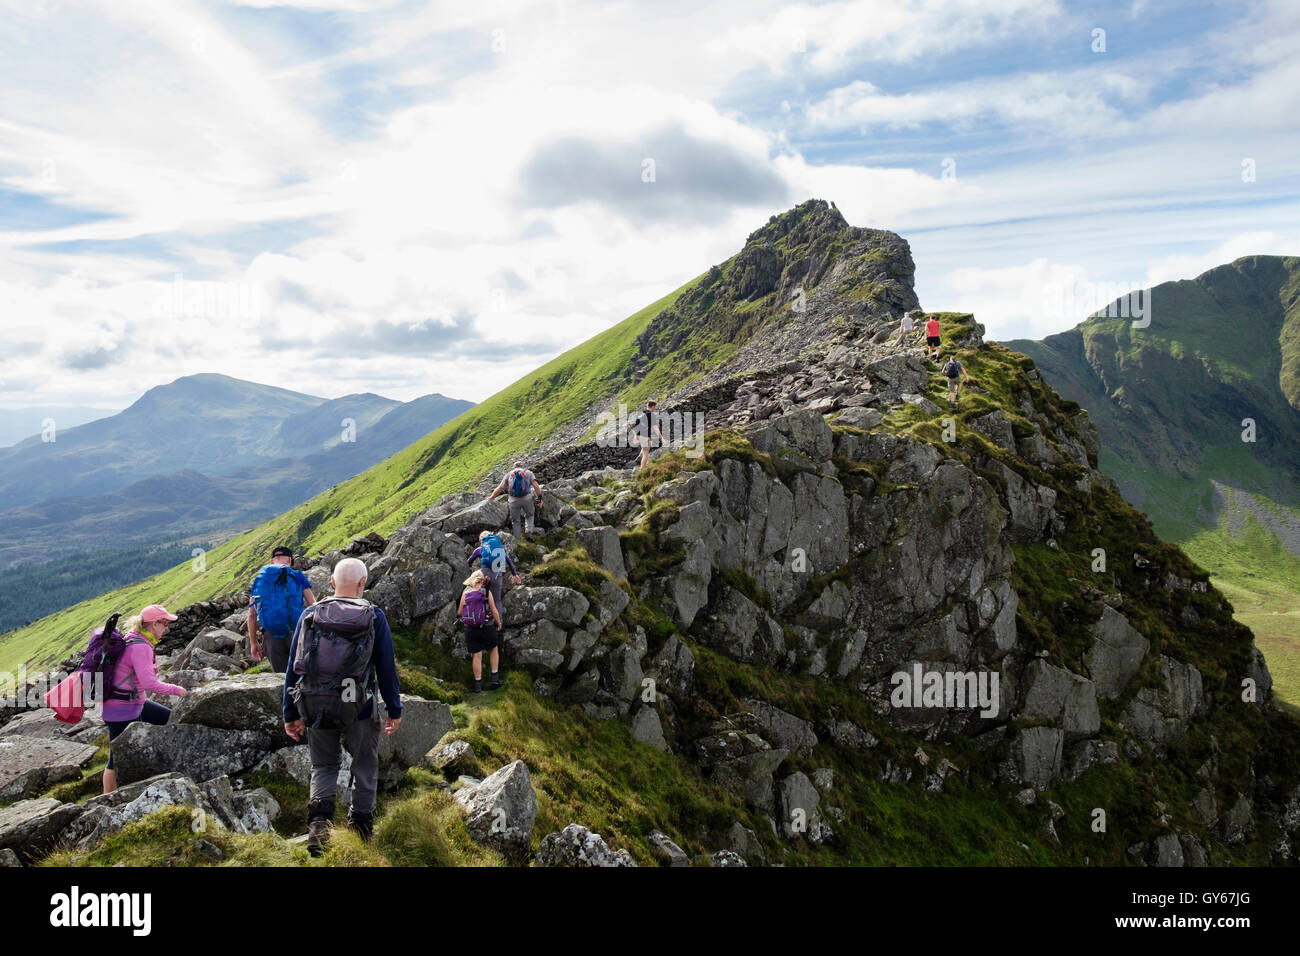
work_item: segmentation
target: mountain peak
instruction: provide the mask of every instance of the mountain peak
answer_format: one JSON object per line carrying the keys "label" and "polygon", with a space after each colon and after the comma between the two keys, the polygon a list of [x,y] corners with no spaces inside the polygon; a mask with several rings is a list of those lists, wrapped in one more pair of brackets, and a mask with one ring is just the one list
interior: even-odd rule
{"label": "mountain peak", "polygon": [[802,245],[824,235],[833,235],[848,232],[851,228],[834,203],[819,199],[810,199],[783,213],[771,216],[766,224],[747,236],[746,245],[763,242],[773,243],[785,238],[790,245]]}

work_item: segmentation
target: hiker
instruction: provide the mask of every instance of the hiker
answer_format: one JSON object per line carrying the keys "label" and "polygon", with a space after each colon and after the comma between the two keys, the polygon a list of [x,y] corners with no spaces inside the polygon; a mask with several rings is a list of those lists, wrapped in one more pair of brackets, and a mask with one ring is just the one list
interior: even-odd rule
{"label": "hiker", "polygon": [[304,607],[317,603],[305,573],[292,568],[293,552],[289,547],[279,546],[273,550],[270,564],[264,566],[253,579],[247,621],[250,654],[255,661],[263,660],[264,653],[269,656],[273,673],[285,673],[289,658],[288,639],[293,634]]}
{"label": "hiker", "polygon": [[[502,494],[509,494],[509,509],[513,532],[516,540],[526,540],[527,535],[534,533],[535,509],[542,506],[542,487],[531,470],[525,469],[523,461],[516,461],[513,469],[503,476],[502,481],[486,500],[490,501]],[[524,531],[521,535],[521,517],[523,520]]]}
{"label": "hiker", "polygon": [[941,327],[938,319],[932,317],[925,323],[926,339],[927,345],[930,350],[929,356],[930,360],[937,362],[940,356],[940,340]]}
{"label": "hiker", "polygon": [[156,725],[166,725],[170,716],[170,708],[146,699],[146,692],[182,697],[187,694],[186,688],[160,681],[157,676],[154,647],[172,622],[178,620],[161,605],[150,605],[128,620],[120,630],[125,633],[125,644],[110,672],[104,675],[105,686],[102,707],[102,716],[109,733],[110,754],[103,776],[103,793],[111,793],[117,789],[116,773],[111,744],[132,722],[139,720]]}
{"label": "hiker", "polygon": [[391,631],[382,610],[363,598],[368,571],[361,560],[347,557],[336,564],[331,578],[334,595],[312,605],[303,612],[289,644],[290,667],[286,673],[282,705],[285,734],[299,742],[306,733],[311,763],[307,849],[315,857],[325,849],[333,819],[342,745],[352,757],[351,801],[347,821],[365,841],[372,835],[378,776],[379,716],[375,692],[377,687],[387,711],[384,733],[392,735],[401,724],[402,706]]}
{"label": "hiker", "polygon": [[503,584],[506,568],[510,569],[513,585],[520,585],[522,580],[500,537],[489,531],[482,531],[479,537],[479,547],[472,552],[468,560],[471,568],[477,560],[488,582],[499,611],[503,611]]}
{"label": "hiker", "polygon": [[458,607],[458,616],[465,625],[467,648],[470,654],[474,679],[473,693],[482,693],[482,659],[484,650],[490,651],[491,689],[498,689],[503,685],[498,671],[502,624],[499,606],[490,589],[487,575],[480,569],[473,572],[464,583],[464,589]]}
{"label": "hiker", "polygon": [[640,447],[640,458],[637,471],[644,469],[649,463],[651,448],[655,447],[653,443],[656,435],[660,446],[665,443],[662,432],[658,425],[656,409],[657,405],[655,400],[651,400],[646,403],[646,408],[640,413],[630,429],[632,433],[635,444]]}
{"label": "hiker", "polygon": [[915,330],[915,323],[923,314],[918,308],[904,314],[901,320],[899,328],[898,339],[901,345],[906,346],[913,344],[913,337]]}
{"label": "hiker", "polygon": [[959,361],[954,353],[949,358],[942,370],[942,374],[948,379],[949,400],[951,407],[956,408],[962,384],[969,381],[969,376],[963,364]]}

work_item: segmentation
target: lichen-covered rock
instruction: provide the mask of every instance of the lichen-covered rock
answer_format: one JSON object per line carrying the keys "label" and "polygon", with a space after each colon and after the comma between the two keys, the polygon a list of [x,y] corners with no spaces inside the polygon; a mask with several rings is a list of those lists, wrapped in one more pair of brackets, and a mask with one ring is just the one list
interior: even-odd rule
{"label": "lichen-covered rock", "polygon": [[283,700],[285,679],[283,674],[263,673],[215,680],[193,691],[180,700],[173,709],[170,721],[174,723],[204,725],[210,727],[283,735]]}
{"label": "lichen-covered rock", "polygon": [[536,856],[537,865],[547,867],[635,867],[636,863],[625,849],[615,851],[610,848],[601,836],[578,824],[574,823],[567,826],[561,831],[547,835],[542,841]]}
{"label": "lichen-covered rock", "polygon": [[1104,700],[1113,700],[1121,694],[1137,673],[1150,645],[1149,641],[1131,626],[1123,615],[1106,604],[1094,629],[1094,641],[1087,660],[1090,675],[1096,686],[1098,695]]}

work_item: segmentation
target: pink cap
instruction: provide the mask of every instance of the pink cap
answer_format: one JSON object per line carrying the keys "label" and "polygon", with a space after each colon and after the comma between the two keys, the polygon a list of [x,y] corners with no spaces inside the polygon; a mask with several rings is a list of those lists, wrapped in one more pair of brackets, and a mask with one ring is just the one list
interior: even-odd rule
{"label": "pink cap", "polygon": [[149,623],[162,620],[173,621],[179,620],[177,616],[169,613],[163,605],[150,605],[141,611],[141,620],[145,623]]}

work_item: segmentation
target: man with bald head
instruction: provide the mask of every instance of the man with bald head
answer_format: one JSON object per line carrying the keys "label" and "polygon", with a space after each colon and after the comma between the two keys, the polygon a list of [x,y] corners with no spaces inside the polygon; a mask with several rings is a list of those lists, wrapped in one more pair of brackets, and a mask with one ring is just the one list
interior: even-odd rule
{"label": "man with bald head", "polygon": [[380,719],[375,690],[382,696],[387,713],[385,732],[392,735],[401,723],[402,707],[391,631],[382,610],[363,598],[368,573],[363,561],[347,557],[336,564],[331,580],[334,594],[304,610],[290,644],[282,706],[285,732],[297,742],[306,734],[312,767],[308,811],[308,853],[317,857],[324,851],[333,819],[342,746],[352,757],[351,799],[347,822],[367,841],[372,833],[378,776],[378,734]]}

